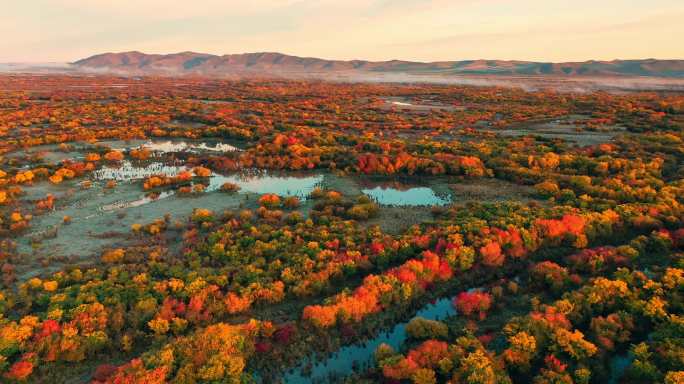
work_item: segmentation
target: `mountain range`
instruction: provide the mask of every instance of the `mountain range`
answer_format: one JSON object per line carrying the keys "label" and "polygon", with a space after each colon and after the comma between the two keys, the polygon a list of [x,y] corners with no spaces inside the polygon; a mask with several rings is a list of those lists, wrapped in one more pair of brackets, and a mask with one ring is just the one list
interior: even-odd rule
{"label": "mountain range", "polygon": [[193,75],[222,77],[241,76],[319,76],[352,74],[400,74],[428,76],[471,75],[513,75],[524,76],[549,75],[566,77],[611,76],[684,78],[684,60],[660,60],[656,59],[568,62],[563,63],[493,60],[476,60],[420,62],[398,60],[380,61],[352,60],[347,61],[295,56],[272,52],[217,55],[192,52],[185,52],[170,54],[149,54],[133,51],[131,52],[99,54],[71,63],[78,70],[114,73],[128,75]]}

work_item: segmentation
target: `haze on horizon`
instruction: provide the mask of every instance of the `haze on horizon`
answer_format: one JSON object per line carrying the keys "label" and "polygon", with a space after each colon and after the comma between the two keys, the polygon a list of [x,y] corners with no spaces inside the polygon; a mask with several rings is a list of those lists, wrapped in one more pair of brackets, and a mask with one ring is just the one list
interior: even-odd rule
{"label": "haze on horizon", "polygon": [[653,0],[649,2],[633,0],[576,1],[507,0],[254,0],[247,2],[232,0],[200,0],[179,2],[164,0],[32,0],[5,4],[0,19],[0,62],[69,62],[99,53],[137,50],[149,53],[167,53],[190,51],[218,54],[270,51],[331,59],[402,60],[430,61],[476,59],[501,59],[563,62],[570,61],[655,58],[660,59],[684,59],[684,53],[677,39],[684,35],[684,3],[680,0]]}

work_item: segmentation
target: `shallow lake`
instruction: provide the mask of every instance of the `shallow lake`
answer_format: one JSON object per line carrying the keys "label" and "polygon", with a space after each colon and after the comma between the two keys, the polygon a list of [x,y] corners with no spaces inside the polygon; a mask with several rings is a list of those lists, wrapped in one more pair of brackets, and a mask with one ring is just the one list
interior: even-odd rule
{"label": "shallow lake", "polygon": [[238,151],[240,149],[232,145],[220,142],[200,142],[174,141],[169,140],[165,141],[149,141],[141,145],[143,147],[152,151],[164,153],[179,152],[227,152]]}
{"label": "shallow lake", "polygon": [[241,191],[262,194],[275,194],[281,196],[296,196],[300,198],[306,198],[323,180],[324,176],[320,174],[308,176],[299,176],[273,175],[266,173],[260,173],[262,174],[246,176],[237,174],[235,175],[225,176],[217,174],[211,177],[207,189],[208,192],[219,190],[222,185],[227,182],[239,185]]}
{"label": "shallow lake", "polygon": [[[235,174],[226,176],[214,172],[209,179],[209,184],[206,190],[208,192],[219,190],[222,185],[227,182],[240,185],[241,191],[262,194],[272,193],[282,196],[293,196],[306,197],[323,181],[323,174],[304,175],[288,174],[272,174],[268,172],[255,172],[248,174]],[[153,162],[143,166],[139,166],[127,161],[123,161],[120,166],[106,166],[93,173],[93,178],[98,181],[106,181],[110,180],[121,181],[132,181],[141,180],[156,175],[176,176],[182,172],[192,170],[184,166],[165,165],[159,162]]]}
{"label": "shallow lake", "polygon": [[222,141],[210,140],[203,141],[197,140],[165,139],[166,140],[153,139],[151,140],[132,140],[128,141],[116,140],[98,142],[97,145],[107,146],[107,147],[118,150],[129,150],[144,147],[151,151],[162,154],[167,153],[187,152],[191,153],[210,152],[218,152],[223,153],[227,152],[240,151],[241,149],[234,145]]}
{"label": "shallow lake", "polygon": [[164,174],[168,176],[175,176],[184,171],[189,169],[184,166],[178,166],[166,165],[159,162],[155,162],[142,166],[135,165],[129,161],[124,161],[118,166],[106,166],[94,171],[92,177],[98,181],[106,181],[110,180],[121,181],[128,181],[141,180],[156,175]]}
{"label": "shallow lake", "polygon": [[413,206],[421,206],[448,205],[451,200],[445,197],[438,196],[432,188],[426,187],[412,187],[405,189],[400,189],[392,187],[384,187],[378,186],[371,189],[362,189],[362,193],[366,194],[373,200],[382,205]]}
{"label": "shallow lake", "polygon": [[[282,196],[297,196],[305,199],[316,187],[322,185],[324,174],[292,174],[282,173],[274,174],[267,172],[255,172],[244,174],[223,175],[215,173],[210,177],[206,192],[218,191],[224,183],[231,183],[239,185],[241,192],[248,192],[260,194],[272,193]],[[378,186],[359,190],[381,205],[408,206],[420,206],[447,205],[451,202],[448,196],[439,195],[430,187],[400,185],[402,186]],[[142,180],[151,176],[163,174],[169,176],[175,176],[189,168],[182,166],[166,165],[159,162],[153,162],[143,166],[137,165],[129,161],[124,161],[118,166],[106,166],[94,172],[93,179],[97,181],[115,180],[120,182]]]}
{"label": "shallow lake", "polygon": [[397,101],[392,101],[391,103],[395,105],[402,106],[412,106],[413,104]]}

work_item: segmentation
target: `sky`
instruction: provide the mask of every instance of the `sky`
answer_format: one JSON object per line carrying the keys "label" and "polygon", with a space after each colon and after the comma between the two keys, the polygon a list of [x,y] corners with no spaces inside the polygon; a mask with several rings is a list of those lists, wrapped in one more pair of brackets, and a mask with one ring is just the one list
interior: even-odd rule
{"label": "sky", "polygon": [[189,51],[217,54],[256,52],[274,52],[331,59],[404,60],[431,61],[477,59],[508,59],[562,62],[571,61],[651,58],[668,59],[684,59],[684,0],[342,0],[5,0],[0,17],[0,62],[70,62],[99,53],[137,50],[147,53],[171,53]]}

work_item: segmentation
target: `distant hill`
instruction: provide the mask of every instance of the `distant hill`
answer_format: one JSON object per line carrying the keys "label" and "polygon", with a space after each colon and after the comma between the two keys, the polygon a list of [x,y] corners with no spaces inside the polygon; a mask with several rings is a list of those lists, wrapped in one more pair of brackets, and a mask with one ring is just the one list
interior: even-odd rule
{"label": "distant hill", "polygon": [[574,77],[579,76],[625,76],[674,77],[684,78],[684,60],[658,60],[654,59],[632,60],[597,61],[554,63],[519,61],[485,60],[447,61],[429,63],[395,60],[377,62],[361,60],[353,60],[347,61],[293,56],[273,52],[233,54],[219,56],[215,55],[191,52],[185,52],[170,54],[148,54],[134,51],[121,53],[104,53],[77,61],[73,65],[80,69],[134,75],[156,74],[163,75],[203,75],[207,76],[284,75],[308,75],[374,73],[403,73],[413,75],[436,75],[440,76],[457,75],[550,75]]}

